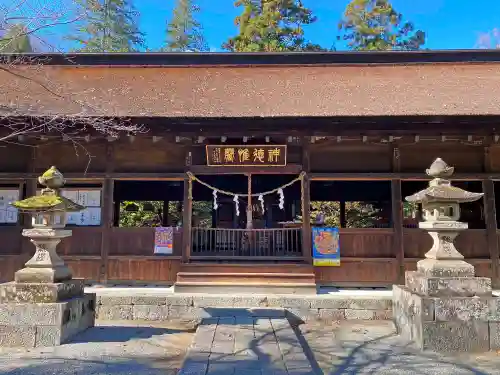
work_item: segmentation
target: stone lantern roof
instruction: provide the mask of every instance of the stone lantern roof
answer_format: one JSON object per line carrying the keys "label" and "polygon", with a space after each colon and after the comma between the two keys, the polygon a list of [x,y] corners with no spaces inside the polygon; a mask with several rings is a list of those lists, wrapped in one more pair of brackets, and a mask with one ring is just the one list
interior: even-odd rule
{"label": "stone lantern roof", "polygon": [[12,202],[11,205],[23,212],[31,213],[56,212],[77,212],[83,210],[85,207],[67,198],[60,195],[60,188],[64,186],[65,181],[61,171],[60,173],[54,165],[38,178],[39,183],[46,188],[42,189],[41,195],[29,197],[23,200]]}
{"label": "stone lantern roof", "polygon": [[477,193],[469,192],[458,187],[452,186],[449,179],[452,175],[454,171],[454,167],[449,167],[442,159],[438,158],[432,163],[430,168],[426,170],[427,175],[434,178],[429,183],[429,187],[410,196],[406,197],[406,201],[416,203],[439,202],[447,203],[445,202],[463,203],[476,201],[482,197],[484,193]]}

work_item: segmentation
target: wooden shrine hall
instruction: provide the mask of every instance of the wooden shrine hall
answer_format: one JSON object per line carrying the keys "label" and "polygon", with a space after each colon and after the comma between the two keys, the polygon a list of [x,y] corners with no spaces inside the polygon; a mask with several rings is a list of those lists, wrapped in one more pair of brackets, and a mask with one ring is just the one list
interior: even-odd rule
{"label": "wooden shrine hall", "polygon": [[[32,255],[33,247],[20,233],[31,222],[8,205],[10,201],[38,193],[37,175],[54,164],[67,178],[65,194],[88,208],[68,219],[74,236],[64,240],[57,249],[76,276],[97,283],[173,285],[184,291],[203,290],[217,284],[240,288],[245,285],[289,288],[294,291],[309,290],[316,285],[349,286],[387,286],[401,281],[405,270],[412,270],[432,245],[430,236],[418,228],[421,210],[403,199],[424,187],[429,182],[424,170],[439,156],[455,169],[454,184],[473,192],[484,192],[484,200],[463,205],[461,220],[470,226],[457,239],[457,247],[480,276],[491,277],[495,285],[500,286],[498,216],[500,161],[500,88],[496,81],[500,65],[500,51],[472,51],[392,52],[351,53],[208,54],[106,54],[44,55],[41,63],[17,67],[22,76],[0,70],[4,100],[15,101],[19,107],[31,106],[30,117],[18,117],[18,121],[42,121],[45,115],[78,116],[81,110],[75,103],[85,102],[107,121],[127,121],[138,126],[139,132],[103,134],[88,126],[76,127],[69,136],[48,130],[24,134],[0,146],[0,281],[9,281]],[[338,228],[340,266],[313,266],[312,231],[316,227]],[[156,228],[172,228],[172,249],[161,254],[154,249]],[[71,100],[51,94],[35,79],[43,74],[56,89],[71,92]]]}

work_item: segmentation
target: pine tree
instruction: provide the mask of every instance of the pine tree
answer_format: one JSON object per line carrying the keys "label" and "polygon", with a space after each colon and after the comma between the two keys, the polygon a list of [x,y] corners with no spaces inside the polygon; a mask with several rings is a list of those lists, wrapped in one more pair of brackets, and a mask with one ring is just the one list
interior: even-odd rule
{"label": "pine tree", "polygon": [[10,26],[5,34],[0,40],[0,53],[28,53],[33,51],[29,36],[29,32],[25,26],[21,24],[15,24]]}
{"label": "pine tree", "polygon": [[139,13],[135,8],[130,0],[78,0],[87,12],[87,16],[78,31],[78,35],[69,38],[81,45],[76,49],[81,52],[132,52],[140,50],[145,45],[144,38],[144,34],[139,30],[138,23]]}
{"label": "pine tree", "polygon": [[311,10],[303,6],[301,0],[238,0],[235,5],[243,8],[243,13],[234,20],[239,27],[239,35],[229,39],[223,46],[224,49],[234,52],[268,52],[291,51],[318,51],[323,49],[319,46],[305,41],[303,26],[314,23],[317,19],[313,15]]}
{"label": "pine tree", "polygon": [[403,21],[403,16],[394,9],[389,0],[352,0],[347,6],[342,19],[339,24],[339,28],[343,33],[343,39],[348,42],[348,47],[354,50],[418,50],[425,42],[425,33],[419,30],[414,32],[414,26],[411,22]]}
{"label": "pine tree", "polygon": [[167,26],[167,32],[166,45],[163,51],[178,52],[194,51],[195,52],[208,50],[205,40],[202,34],[202,28],[199,22],[195,19],[194,14],[199,12],[199,7],[193,4],[193,0],[177,0],[177,3],[173,11],[173,17]]}

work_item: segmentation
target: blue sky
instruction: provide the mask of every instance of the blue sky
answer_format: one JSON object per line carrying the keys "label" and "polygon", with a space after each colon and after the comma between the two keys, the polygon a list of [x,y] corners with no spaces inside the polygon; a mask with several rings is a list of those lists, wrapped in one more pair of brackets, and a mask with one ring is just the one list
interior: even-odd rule
{"label": "blue sky", "polygon": [[[393,5],[397,11],[401,12],[406,20],[412,21],[416,27],[426,32],[427,38],[426,48],[433,49],[467,49],[474,48],[479,34],[489,31],[496,27],[500,27],[500,1],[490,0],[392,0]],[[237,32],[233,19],[242,11],[234,6],[234,0],[198,0],[201,11],[197,18],[203,25],[205,38],[212,49],[219,49],[223,41]],[[325,47],[331,47],[335,41],[337,33],[337,23],[348,1],[344,0],[303,0],[304,4],[312,10],[318,18],[317,22],[306,29],[306,38]],[[141,28],[147,35],[147,43],[150,49],[155,49],[161,46],[165,38],[165,24],[170,15],[176,0],[138,0],[135,5],[141,13]],[[342,45],[337,44],[337,49],[343,50]]]}

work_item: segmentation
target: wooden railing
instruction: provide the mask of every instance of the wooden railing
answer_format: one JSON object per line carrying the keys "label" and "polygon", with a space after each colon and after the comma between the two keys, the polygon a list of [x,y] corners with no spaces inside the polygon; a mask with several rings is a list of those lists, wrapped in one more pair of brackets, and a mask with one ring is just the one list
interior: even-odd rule
{"label": "wooden railing", "polygon": [[225,257],[266,257],[264,258],[298,257],[302,257],[302,235],[301,228],[261,229],[251,229],[253,230],[239,229],[201,228],[192,228],[192,251],[191,256],[224,258]]}

